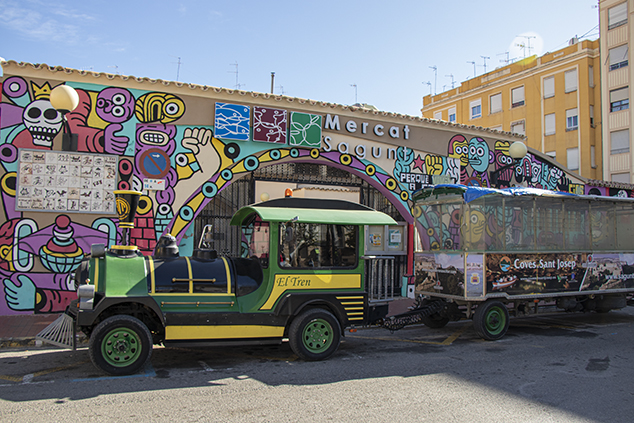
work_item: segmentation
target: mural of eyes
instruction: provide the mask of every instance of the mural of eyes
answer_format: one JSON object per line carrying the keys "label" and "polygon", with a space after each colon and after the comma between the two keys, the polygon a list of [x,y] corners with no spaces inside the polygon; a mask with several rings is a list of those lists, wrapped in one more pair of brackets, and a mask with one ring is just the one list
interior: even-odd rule
{"label": "mural of eyes", "polygon": [[461,135],[454,135],[451,139],[449,143],[448,150],[448,156],[454,158],[459,158],[462,166],[467,166],[469,163],[469,152],[468,143],[465,137]]}
{"label": "mural of eyes", "polygon": [[473,137],[469,142],[469,163],[472,167],[472,168],[478,172],[484,172],[488,168],[489,160],[489,148],[486,142],[481,138]]}
{"label": "mural of eyes", "polygon": [[110,87],[103,90],[98,94],[96,102],[96,111],[98,116],[106,122],[115,123],[122,123],[130,119],[134,112],[135,101],[133,96],[128,90],[120,88]]}
{"label": "mural of eyes", "polygon": [[496,162],[499,168],[513,163],[513,159],[510,156],[500,153],[496,156]]}
{"label": "mural of eyes", "polygon": [[185,113],[185,104],[181,99],[171,94],[158,93],[154,92],[145,94],[138,98],[135,105],[135,114],[138,120],[143,123],[157,122],[166,123],[172,122],[180,118]]}

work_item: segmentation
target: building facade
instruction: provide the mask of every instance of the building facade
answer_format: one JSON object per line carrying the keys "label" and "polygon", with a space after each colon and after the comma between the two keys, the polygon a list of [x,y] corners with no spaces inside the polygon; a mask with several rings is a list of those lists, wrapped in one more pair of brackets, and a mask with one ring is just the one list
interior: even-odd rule
{"label": "building facade", "polygon": [[633,183],[634,159],[632,152],[632,111],[629,107],[630,87],[634,74],[629,64],[629,50],[632,28],[632,12],[634,8],[634,0],[601,0],[599,4],[600,10],[599,18],[601,37],[601,57],[602,123],[604,179],[622,183]]}
{"label": "building facade", "polygon": [[[299,98],[49,66],[5,60],[0,85],[0,280],[0,314],[61,313],[76,296],[74,281],[68,276],[91,250],[91,244],[121,245],[123,235],[115,209],[114,189],[142,191],[130,240],[143,254],[150,255],[160,235],[170,233],[179,240],[182,255],[190,255],[201,234],[201,226],[212,222],[216,231],[215,248],[222,254],[238,254],[242,238],[225,224],[239,207],[276,196],[276,188],[299,187],[303,196],[325,185],[337,187],[336,195],[355,196],[360,203],[388,213],[400,224],[393,227],[368,227],[363,241],[373,256],[397,256],[398,271],[394,279],[396,288],[413,269],[415,230],[427,238],[426,245],[433,245],[438,234],[418,220],[420,212],[411,197],[421,187],[461,180],[473,185],[490,186],[493,177],[503,185],[522,185],[570,192],[634,197],[634,190],[619,190],[593,185],[532,148],[514,168],[508,152],[511,143],[525,140],[524,136],[480,127]],[[50,104],[51,91],[61,85],[72,87],[78,94],[79,106],[64,117]],[[69,132],[77,137],[76,146],[65,147],[63,140]]]}
{"label": "building facade", "polygon": [[584,178],[602,179],[602,161],[601,138],[599,41],[572,39],[567,47],[538,57],[532,56],[463,82],[457,88],[435,95],[424,96],[422,115],[427,118],[478,126],[525,135],[529,147],[551,158]]}

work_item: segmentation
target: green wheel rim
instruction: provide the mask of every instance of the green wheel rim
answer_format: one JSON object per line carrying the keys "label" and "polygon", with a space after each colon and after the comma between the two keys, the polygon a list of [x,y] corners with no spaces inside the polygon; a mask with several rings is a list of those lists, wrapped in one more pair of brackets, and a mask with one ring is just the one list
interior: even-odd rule
{"label": "green wheel rim", "polygon": [[325,351],[332,345],[334,338],[332,327],[325,319],[316,319],[310,322],[305,327],[302,333],[302,340],[305,348],[312,353],[320,353]]}
{"label": "green wheel rim", "polygon": [[501,333],[504,329],[506,324],[506,317],[503,310],[499,307],[494,307],[486,313],[485,322],[485,327],[488,333],[492,335],[497,335]]}
{"label": "green wheel rim", "polygon": [[106,362],[111,365],[117,367],[125,367],[135,362],[140,357],[142,349],[141,341],[136,332],[130,329],[121,327],[110,331],[104,338],[101,344],[101,349],[102,355]]}

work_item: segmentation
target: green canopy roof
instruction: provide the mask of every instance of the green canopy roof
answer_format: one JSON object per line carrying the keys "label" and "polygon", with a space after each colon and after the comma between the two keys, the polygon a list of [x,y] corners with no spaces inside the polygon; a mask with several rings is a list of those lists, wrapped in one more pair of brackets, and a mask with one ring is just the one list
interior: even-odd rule
{"label": "green canopy roof", "polygon": [[234,215],[231,221],[231,225],[240,225],[244,219],[254,213],[258,214],[263,221],[278,222],[286,222],[293,221],[305,223],[331,224],[348,225],[395,225],[396,221],[386,214],[371,209],[363,210],[351,210],[329,209],[274,207],[264,207],[253,205],[244,207],[239,210]]}

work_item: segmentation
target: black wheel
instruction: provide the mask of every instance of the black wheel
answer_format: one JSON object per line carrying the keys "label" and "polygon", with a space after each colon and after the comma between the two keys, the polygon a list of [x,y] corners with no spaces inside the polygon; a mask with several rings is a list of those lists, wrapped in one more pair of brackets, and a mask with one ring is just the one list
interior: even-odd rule
{"label": "black wheel", "polygon": [[289,341],[291,348],[296,355],[304,360],[312,361],[323,360],[331,356],[338,348],[341,336],[341,328],[338,320],[328,311],[321,309],[311,309],[302,313],[294,319],[290,326],[289,335]]}
{"label": "black wheel", "polygon": [[142,368],[151,356],[153,346],[150,332],[144,323],[134,317],[126,315],[117,315],[108,318],[98,324],[91,334],[89,345],[89,355],[94,365],[105,372],[116,376],[133,374]]}
{"label": "black wheel", "polygon": [[437,313],[428,316],[422,317],[422,321],[424,325],[430,328],[437,329],[445,327],[449,321],[450,318],[444,317]]}
{"label": "black wheel", "polygon": [[509,315],[508,310],[502,302],[495,300],[488,300],[483,304],[478,306],[475,312],[473,320],[475,330],[477,334],[486,340],[497,340],[502,338],[507,332],[509,324]]}
{"label": "black wheel", "polygon": [[[450,319],[439,314],[440,313],[435,313],[428,316],[422,317],[422,321],[424,325],[430,328],[437,329],[442,328],[446,326]],[[422,301],[422,305],[426,305],[432,303],[432,301],[443,301],[441,300],[432,300],[426,299]]]}

